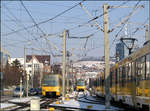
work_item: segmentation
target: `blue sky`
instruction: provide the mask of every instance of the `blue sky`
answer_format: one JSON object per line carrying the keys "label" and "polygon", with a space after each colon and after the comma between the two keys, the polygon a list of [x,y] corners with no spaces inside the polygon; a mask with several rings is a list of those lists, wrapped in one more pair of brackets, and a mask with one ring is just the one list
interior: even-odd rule
{"label": "blue sky", "polygon": [[[22,5],[20,1],[2,1],[1,4],[1,43],[3,48],[9,52],[11,57],[23,57],[24,53],[24,44],[29,48],[36,48],[41,50],[39,51],[33,51],[34,54],[51,54],[51,50],[55,54],[61,54],[57,50],[48,44],[43,38],[36,40],[31,40],[39,37],[43,34],[35,27],[27,29],[29,31],[23,30],[9,35],[5,35],[16,30],[21,29],[28,26],[34,25],[34,24]],[[43,30],[45,34],[53,34],[57,33],[57,36],[47,38],[53,43],[62,51],[62,38],[57,37],[63,33],[64,29],[68,29],[70,33],[70,36],[82,37],[87,36],[93,33],[96,33],[88,40],[86,50],[80,50],[78,49],[83,48],[86,40],[84,39],[67,39],[67,50],[72,50],[70,49],[75,48],[74,53],[76,55],[75,58],[78,59],[85,56],[85,54],[88,56],[94,56],[99,57],[104,55],[104,33],[97,29],[93,21],[88,24],[83,25],[85,26],[79,27],[79,25],[86,23],[91,20],[82,8],[78,4],[78,6],[74,8],[60,16],[55,19],[43,24],[39,25],[42,30]],[[80,2],[81,1],[33,1],[27,2],[29,1],[22,1],[31,14],[34,19],[37,23],[49,19]],[[110,53],[111,57],[115,55],[115,43],[119,42],[120,37],[124,35],[125,29],[122,30],[113,45],[111,45],[113,40],[114,40],[115,36],[122,27],[116,28],[115,26],[124,18],[132,12],[134,5],[139,1],[128,1],[122,6],[130,6],[127,8],[122,8],[108,9],[110,10],[114,10],[109,12],[109,27],[111,30],[114,26],[115,30],[109,34],[109,39],[111,48]],[[141,1],[138,5],[144,5],[144,8],[136,10],[138,11],[130,18],[127,26],[128,32],[128,37],[134,32],[137,27],[143,27],[143,23],[149,24],[149,1]],[[125,1],[86,1],[82,3],[86,8],[93,16],[97,16],[103,13],[103,8],[104,2],[111,6],[118,6]],[[138,45],[141,47],[145,39],[145,28],[142,28],[138,31],[137,31],[133,37],[138,39]],[[103,28],[103,16],[97,19],[97,20]],[[31,49],[27,49],[27,54],[31,54]],[[53,62],[56,59],[62,59],[57,57],[58,58],[53,58]]]}

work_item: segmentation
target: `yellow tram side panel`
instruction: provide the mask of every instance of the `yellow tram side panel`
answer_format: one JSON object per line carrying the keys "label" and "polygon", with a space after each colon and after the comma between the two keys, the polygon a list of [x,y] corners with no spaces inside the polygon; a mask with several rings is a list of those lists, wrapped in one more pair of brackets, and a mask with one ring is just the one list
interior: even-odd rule
{"label": "yellow tram side panel", "polygon": [[141,80],[138,87],[136,87],[136,94],[137,96],[141,96],[150,97],[150,80],[143,80],[142,82]]}
{"label": "yellow tram side panel", "polygon": [[97,86],[96,88],[96,92],[100,92],[100,88],[101,90],[100,86]]}
{"label": "yellow tram side panel", "polygon": [[46,94],[46,92],[56,92],[56,95],[59,96],[61,95],[62,90],[61,86],[51,87],[53,86],[43,86],[42,89],[42,95],[45,96]]}
{"label": "yellow tram side panel", "polygon": [[100,93],[101,95],[101,87],[100,86],[96,86],[94,89],[95,94],[99,95]]}
{"label": "yellow tram side panel", "polygon": [[131,95],[132,93],[132,82],[128,82],[124,85],[126,86],[120,86],[122,85],[118,84],[114,87],[114,91],[113,92],[114,94],[123,95]]}
{"label": "yellow tram side panel", "polygon": [[115,95],[116,93],[116,88],[114,84],[110,89],[110,92]]}
{"label": "yellow tram side panel", "polygon": [[132,95],[132,82],[127,82],[126,84],[125,95]]}
{"label": "yellow tram side panel", "polygon": [[102,95],[104,98],[105,91],[105,87],[103,85],[102,87]]}

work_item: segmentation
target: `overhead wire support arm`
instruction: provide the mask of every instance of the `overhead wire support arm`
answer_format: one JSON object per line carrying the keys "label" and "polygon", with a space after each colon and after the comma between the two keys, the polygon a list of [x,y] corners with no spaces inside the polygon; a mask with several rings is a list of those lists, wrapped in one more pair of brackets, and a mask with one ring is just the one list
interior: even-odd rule
{"label": "overhead wire support arm", "polygon": [[101,28],[101,27],[97,21],[95,19],[88,11],[80,2],[81,9],[82,8],[88,15],[95,23],[98,28],[103,32],[104,32],[103,28]]}
{"label": "overhead wire support arm", "polygon": [[95,34],[91,34],[85,37],[75,37],[71,36],[70,38],[70,36],[67,38],[74,39],[86,39],[94,35]]}
{"label": "overhead wire support arm", "polygon": [[48,39],[46,38],[48,37],[43,36],[46,41],[47,42],[58,51],[62,53],[62,52],[59,48],[55,47],[57,46],[53,44],[55,43],[53,43]]}
{"label": "overhead wire support arm", "polygon": [[113,29],[112,27],[111,33],[115,28],[116,27],[120,27],[120,26],[128,21],[130,17],[132,17],[136,12],[137,14],[137,9],[141,8],[139,9],[144,8],[144,5],[137,6],[139,2],[138,2],[135,7],[134,7],[132,12],[130,12],[128,16],[127,15],[124,19],[123,18],[119,24],[117,24]]}
{"label": "overhead wire support arm", "polygon": [[[90,20],[87,22],[81,25],[78,26],[80,27],[88,23],[92,22],[92,21],[97,19],[105,15],[104,14],[103,12],[101,15],[100,13],[100,15],[95,17],[91,20]],[[126,1],[122,3],[118,6],[117,5],[118,9],[120,7],[124,7],[122,6],[128,2],[129,1]],[[112,10],[107,11],[110,12],[114,10]],[[107,8],[111,9],[111,7],[109,7]],[[114,8],[113,7],[113,9],[114,9]]]}
{"label": "overhead wire support arm", "polygon": [[[134,8],[131,6],[109,6],[109,8]],[[140,7],[142,6],[137,6]]]}
{"label": "overhead wire support arm", "polygon": [[85,42],[84,48],[86,49],[87,41],[88,43],[88,37]]}

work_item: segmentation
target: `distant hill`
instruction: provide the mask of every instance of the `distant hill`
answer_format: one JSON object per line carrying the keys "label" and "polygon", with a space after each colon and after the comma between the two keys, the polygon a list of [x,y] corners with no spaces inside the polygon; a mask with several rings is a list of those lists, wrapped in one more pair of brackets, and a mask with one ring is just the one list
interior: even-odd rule
{"label": "distant hill", "polygon": [[[94,57],[88,56],[83,58],[82,58],[78,61],[104,61],[104,56],[102,57]],[[114,57],[110,57],[110,61],[111,61],[115,62],[115,58]]]}

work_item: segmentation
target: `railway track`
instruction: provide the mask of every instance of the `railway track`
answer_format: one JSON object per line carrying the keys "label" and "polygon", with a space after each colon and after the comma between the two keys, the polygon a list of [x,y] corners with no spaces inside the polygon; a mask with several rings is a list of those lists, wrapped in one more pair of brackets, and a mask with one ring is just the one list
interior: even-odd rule
{"label": "railway track", "polygon": [[[21,110],[30,111],[30,102],[27,102],[27,103],[13,103],[13,104],[16,104],[16,106],[15,107],[11,107],[11,108],[6,109],[7,111],[18,111],[18,110],[21,111]],[[58,100],[60,100],[61,98],[40,98],[40,109],[46,109],[49,108],[49,104],[50,104]],[[5,110],[5,109],[4,110]]]}

